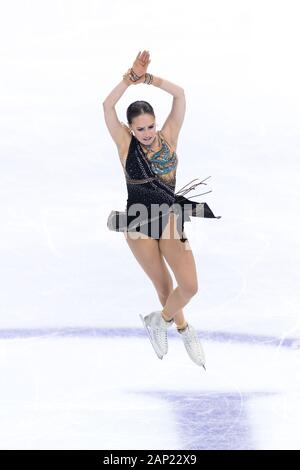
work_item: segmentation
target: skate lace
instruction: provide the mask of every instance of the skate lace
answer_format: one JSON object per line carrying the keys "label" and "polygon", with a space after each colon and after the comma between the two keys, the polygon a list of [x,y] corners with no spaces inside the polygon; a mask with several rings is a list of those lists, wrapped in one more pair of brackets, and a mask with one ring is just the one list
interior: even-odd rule
{"label": "skate lace", "polygon": [[160,342],[162,342],[165,346],[167,342],[167,333],[165,328],[160,326],[155,328],[155,333],[157,337],[158,337]]}
{"label": "skate lace", "polygon": [[199,339],[195,331],[192,329],[188,327],[185,335],[183,335],[184,337],[185,342],[190,350],[193,351],[197,352],[202,359],[203,354]]}

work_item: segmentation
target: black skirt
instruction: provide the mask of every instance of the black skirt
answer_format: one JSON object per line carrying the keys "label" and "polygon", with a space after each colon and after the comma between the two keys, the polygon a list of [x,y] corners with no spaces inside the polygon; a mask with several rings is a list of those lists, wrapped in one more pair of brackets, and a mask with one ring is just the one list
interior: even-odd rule
{"label": "black skirt", "polygon": [[168,222],[170,212],[173,212],[179,215],[178,219],[177,230],[181,237],[180,240],[185,241],[187,240],[184,234],[184,223],[191,220],[191,217],[215,218],[219,219],[222,216],[215,216],[207,203],[201,203],[188,199],[181,195],[176,194],[174,204],[153,215],[153,211],[148,208],[147,216],[142,218],[135,215],[129,215],[127,211],[121,211],[113,210],[109,215],[107,222],[107,226],[109,230],[120,232],[132,231],[142,233],[155,239],[159,239],[163,233],[164,229]]}

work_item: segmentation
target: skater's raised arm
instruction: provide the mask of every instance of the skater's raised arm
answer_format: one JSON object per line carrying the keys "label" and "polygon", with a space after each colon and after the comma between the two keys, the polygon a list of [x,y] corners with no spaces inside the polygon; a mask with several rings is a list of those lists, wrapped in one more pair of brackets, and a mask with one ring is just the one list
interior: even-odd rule
{"label": "skater's raised arm", "polygon": [[143,53],[139,52],[131,68],[124,74],[121,82],[115,87],[113,89],[103,102],[103,106],[105,121],[112,138],[118,147],[122,146],[125,137],[124,134],[129,132],[129,128],[119,121],[115,108],[115,105],[126,90],[131,84],[136,84],[144,82],[147,68],[151,60],[149,60],[149,52],[143,50]]}
{"label": "skater's raised arm", "polygon": [[184,93],[184,89],[180,86],[167,80],[160,77],[156,76],[153,75],[153,79],[152,84],[153,85],[173,95],[174,98],[181,98]]}
{"label": "skater's raised arm", "polygon": [[117,84],[109,94],[103,102],[103,105],[104,109],[107,108],[114,107],[126,90],[129,86],[123,79],[122,81]]}
{"label": "skater's raised arm", "polygon": [[159,77],[153,76],[152,84],[173,95],[173,99],[172,106],[171,110],[161,130],[163,132],[167,135],[171,136],[171,140],[173,144],[176,148],[179,133],[184,120],[185,113],[186,109],[186,104],[185,93],[183,88],[169,81]]}
{"label": "skater's raised arm", "polygon": [[151,61],[149,58],[149,51],[143,51],[143,53],[139,52],[134,62],[132,67],[123,75],[123,79],[110,93],[104,101],[103,104],[104,107],[113,107],[117,102],[123,94],[128,87],[132,84],[137,84],[143,82],[145,78],[145,74],[148,66]]}

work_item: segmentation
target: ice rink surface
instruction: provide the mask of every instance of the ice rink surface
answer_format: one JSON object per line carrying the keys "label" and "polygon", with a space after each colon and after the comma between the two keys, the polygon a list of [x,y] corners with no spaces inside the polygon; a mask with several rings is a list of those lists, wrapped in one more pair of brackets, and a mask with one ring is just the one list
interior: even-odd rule
{"label": "ice rink surface", "polygon": [[[24,2],[13,0],[4,6],[0,19],[1,56],[0,91],[1,164],[0,185],[0,449],[300,449],[299,424],[300,417],[299,184],[299,64],[295,59],[300,36],[293,3],[260,1],[196,2],[183,10],[181,2],[130,2],[130,8],[123,2],[74,1]],[[138,316],[161,308],[155,289],[130,252],[122,233],[110,232],[105,224],[111,210],[124,210],[127,195],[125,180],[117,153],[104,122],[102,102],[129,67],[140,49],[151,52],[150,72],[184,87],[188,106],[178,145],[177,190],[193,178],[212,176],[209,181],[210,194],[195,199],[208,204],[220,220],[194,218],[184,226],[197,264],[199,290],[183,311],[200,335],[207,360],[207,372],[192,363],[175,328],[169,334],[169,354],[161,361],[156,357]],[[130,103],[141,98],[153,104],[159,130],[171,109],[172,96],[157,88],[141,85],[129,88],[116,105],[119,119],[126,123],[126,110]],[[142,24],[143,35],[134,34]]]}

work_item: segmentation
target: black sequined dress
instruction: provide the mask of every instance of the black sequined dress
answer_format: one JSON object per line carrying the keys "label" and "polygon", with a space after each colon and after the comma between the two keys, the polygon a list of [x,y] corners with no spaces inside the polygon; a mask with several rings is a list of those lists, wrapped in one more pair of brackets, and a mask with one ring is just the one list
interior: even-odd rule
{"label": "black sequined dress", "polygon": [[[180,241],[185,242],[187,239],[184,233],[184,222],[189,221],[191,216],[211,218],[219,218],[222,216],[214,216],[207,203],[201,203],[185,198],[183,195],[190,191],[200,184],[206,184],[204,180],[186,188],[189,184],[198,179],[198,177],[186,185],[179,191],[175,193],[176,179],[176,169],[166,176],[155,174],[151,161],[145,154],[140,143],[136,137],[132,135],[124,170],[126,181],[128,196],[125,211],[111,211],[108,218],[107,225],[110,230],[119,231],[133,231],[140,232],[155,239],[160,238],[168,222],[170,212],[174,212],[178,215],[177,220],[177,229],[180,236]],[[177,156],[174,151],[173,160],[175,155],[177,162]]]}

